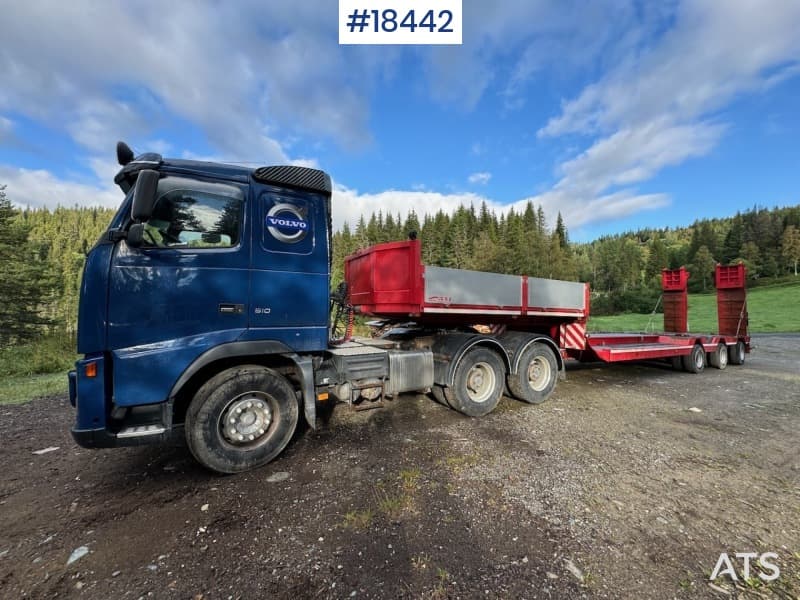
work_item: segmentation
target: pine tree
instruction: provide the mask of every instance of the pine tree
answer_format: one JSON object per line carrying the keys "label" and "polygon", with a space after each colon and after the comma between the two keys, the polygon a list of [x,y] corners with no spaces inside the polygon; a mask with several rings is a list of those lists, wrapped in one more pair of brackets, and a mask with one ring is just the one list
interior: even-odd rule
{"label": "pine tree", "polygon": [[29,228],[17,219],[18,212],[12,206],[5,192],[5,186],[0,186],[0,264],[4,265],[0,271],[0,346],[33,338],[50,322],[42,316],[42,309],[54,287],[46,262],[42,258],[41,249],[28,239]]}
{"label": "pine tree", "polygon": [[702,282],[702,288],[705,292],[707,288],[707,281],[711,275],[715,266],[716,262],[708,247],[704,245],[698,249],[695,255],[694,264],[694,271],[700,278]]}

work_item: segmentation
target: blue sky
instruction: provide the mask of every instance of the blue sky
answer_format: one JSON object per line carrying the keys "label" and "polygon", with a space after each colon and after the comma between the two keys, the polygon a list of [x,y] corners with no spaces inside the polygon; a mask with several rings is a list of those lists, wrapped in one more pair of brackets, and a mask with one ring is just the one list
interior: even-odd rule
{"label": "blue sky", "polygon": [[424,213],[484,201],[497,212],[532,201],[543,206],[552,224],[560,210],[575,241],[646,226],[680,226],[702,217],[726,216],[756,205],[800,204],[800,3],[796,0],[595,1],[465,0],[462,47],[338,46],[336,1],[266,2],[26,2],[4,12],[0,70],[0,179],[12,201],[22,205],[118,204],[121,195],[113,185],[115,141],[123,138],[138,151],[159,151],[166,155],[262,164],[293,163],[322,167],[335,178],[335,223],[354,222],[362,212]]}

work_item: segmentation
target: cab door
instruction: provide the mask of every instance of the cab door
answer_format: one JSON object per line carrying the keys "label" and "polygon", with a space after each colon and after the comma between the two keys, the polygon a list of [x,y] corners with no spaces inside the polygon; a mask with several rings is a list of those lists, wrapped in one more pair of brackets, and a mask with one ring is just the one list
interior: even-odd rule
{"label": "cab door", "polygon": [[321,350],[327,347],[328,336],[329,288],[329,249],[328,232],[329,198],[312,192],[303,192],[264,185],[259,187],[252,208],[254,226],[251,271],[251,305],[249,339],[277,339],[297,352]]}
{"label": "cab door", "polygon": [[248,185],[213,182],[169,175],[160,180],[152,216],[145,225],[144,240],[140,248],[130,248],[124,240],[117,244],[111,266],[109,296],[108,338],[114,369],[114,402],[120,406],[160,402],[166,399],[171,387],[186,367],[198,356],[213,346],[237,339],[247,327],[249,275],[249,244],[245,204]]}

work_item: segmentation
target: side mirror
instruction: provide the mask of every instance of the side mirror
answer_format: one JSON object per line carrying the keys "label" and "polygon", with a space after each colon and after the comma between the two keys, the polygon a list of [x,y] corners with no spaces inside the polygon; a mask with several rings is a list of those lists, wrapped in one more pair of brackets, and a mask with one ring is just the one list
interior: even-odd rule
{"label": "side mirror", "polygon": [[134,248],[138,248],[142,246],[145,225],[142,223],[134,223],[129,227],[126,238],[127,246]]}
{"label": "side mirror", "polygon": [[133,197],[131,216],[134,221],[138,223],[148,220],[152,214],[155,202],[159,177],[158,171],[146,169],[139,172],[137,179]]}

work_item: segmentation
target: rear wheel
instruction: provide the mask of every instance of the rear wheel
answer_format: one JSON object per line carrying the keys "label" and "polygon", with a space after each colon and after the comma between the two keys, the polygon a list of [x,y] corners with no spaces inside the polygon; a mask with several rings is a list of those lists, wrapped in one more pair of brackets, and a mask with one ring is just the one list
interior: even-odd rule
{"label": "rear wheel", "polygon": [[431,393],[434,398],[438,403],[443,405],[447,407],[449,405],[445,397],[444,388],[441,386],[434,384],[431,388]]}
{"label": "rear wheel", "polygon": [[726,346],[724,343],[720,343],[714,352],[708,354],[708,356],[710,365],[721,370],[726,368],[728,361],[728,351]]}
{"label": "rear wheel", "polygon": [[730,364],[737,365],[743,365],[745,361],[746,351],[745,345],[743,341],[738,341],[735,345],[728,347],[728,356]]}
{"label": "rear wheel", "polygon": [[688,372],[697,374],[702,372],[705,368],[706,360],[706,354],[701,344],[695,344],[689,354],[682,357],[682,362],[684,369]]}
{"label": "rear wheel", "polygon": [[556,386],[558,370],[556,357],[551,348],[544,344],[536,342],[530,345],[521,355],[517,374],[508,374],[507,382],[510,392],[515,398],[531,404],[538,404],[547,400]]}
{"label": "rear wheel", "polygon": [[269,463],[286,447],[296,429],[299,418],[299,405],[293,388],[283,376],[263,366],[250,365],[228,369],[220,373],[208,381],[198,390],[187,411],[185,429],[187,444],[192,454],[203,466],[214,471],[227,474],[240,472]]}
{"label": "rear wheel", "polygon": [[443,388],[444,397],[449,405],[454,409],[466,415],[474,417],[483,416],[491,412],[497,405],[503,392],[504,365],[499,356],[493,351],[481,347],[477,347],[470,350],[462,357],[455,371],[453,386]]}

